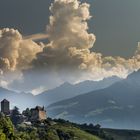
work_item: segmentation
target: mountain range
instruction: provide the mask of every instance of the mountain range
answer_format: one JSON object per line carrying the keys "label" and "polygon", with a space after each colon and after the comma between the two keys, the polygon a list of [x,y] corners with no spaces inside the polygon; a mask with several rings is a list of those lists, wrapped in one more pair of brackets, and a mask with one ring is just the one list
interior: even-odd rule
{"label": "mountain range", "polygon": [[98,123],[105,127],[121,128],[140,129],[140,70],[131,74],[125,79],[117,82],[110,86],[106,88],[90,92],[86,94],[80,95],[70,99],[65,100],[55,103],[47,107],[50,116],[53,117],[58,118],[62,118],[68,120],[74,121],[80,123],[87,122]]}
{"label": "mountain range", "polygon": [[92,91],[105,88],[108,87],[114,83],[120,81],[121,79],[115,76],[111,76],[113,77],[106,78],[102,80],[98,81],[85,81],[75,84],[71,84],[67,82],[66,82],[58,87],[55,88],[51,90],[45,91],[40,94],[36,96],[36,98],[40,104],[47,106],[47,105],[63,100],[71,98],[82,94],[87,93],[91,91]]}
{"label": "mountain range", "polygon": [[140,70],[131,74],[125,79],[121,79],[117,77],[112,77],[104,79],[100,81],[86,81],[73,85],[69,83],[65,83],[58,87],[54,89],[46,91],[36,96],[35,96],[30,93],[23,93],[25,92],[18,93],[14,91],[2,88],[0,88],[0,100],[7,99],[11,102],[11,107],[18,106],[22,110],[28,107],[33,107],[37,105],[44,105],[47,109],[47,114],[51,117],[57,118],[61,118],[80,123],[89,122],[96,123],[100,123],[103,127],[124,128],[140,129],[140,108],[139,110],[140,102]]}
{"label": "mountain range", "polygon": [[12,108],[15,106],[17,106],[22,110],[28,107],[33,107],[37,105],[46,106],[47,106],[53,103],[74,97],[78,95],[80,95],[94,90],[104,88],[111,85],[112,84],[122,79],[119,78],[114,76],[114,77],[107,78],[100,81],[86,81],[73,85],[67,82],[63,84],[58,87],[51,90],[45,91],[41,93],[40,94],[35,96],[30,93],[21,92],[17,92],[0,87],[0,101],[4,99],[5,98],[10,101],[11,105],[11,109]]}

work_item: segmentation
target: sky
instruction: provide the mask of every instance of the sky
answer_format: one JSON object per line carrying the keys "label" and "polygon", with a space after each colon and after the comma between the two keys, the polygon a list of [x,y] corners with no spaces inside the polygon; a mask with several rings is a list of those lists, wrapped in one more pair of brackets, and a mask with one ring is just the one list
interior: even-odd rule
{"label": "sky", "polygon": [[[130,73],[140,68],[140,44],[138,45],[140,38],[140,19],[139,15],[140,11],[139,7],[140,1],[138,0],[108,0],[104,1],[100,0],[81,0],[81,4],[79,0],[44,0],[36,1],[32,0],[24,1],[14,0],[10,1],[6,0],[0,0],[0,84],[1,86],[21,91],[31,91],[35,92],[40,90],[53,88],[65,82],[75,83],[87,80],[100,80],[107,77],[114,76],[118,76],[124,78]],[[45,39],[45,41],[41,41]]]}
{"label": "sky", "polygon": [[[83,0],[85,3],[85,1],[90,3],[91,5],[90,11],[93,16],[89,23],[90,25],[90,31],[95,33],[97,38],[94,49],[95,51],[100,52],[104,55],[109,55],[118,56],[118,55],[126,57],[132,56],[135,49],[137,45],[137,42],[140,41],[140,17],[139,15],[140,11],[139,4],[140,6],[140,1],[138,0],[116,0],[118,1],[112,0]],[[48,18],[50,14],[49,9],[50,4],[52,0],[42,0],[38,1],[30,0],[26,1],[12,0],[13,1],[5,0],[0,0],[0,28],[7,27],[11,27],[19,30],[21,33],[26,34],[31,34],[41,32],[43,32],[49,20]]]}

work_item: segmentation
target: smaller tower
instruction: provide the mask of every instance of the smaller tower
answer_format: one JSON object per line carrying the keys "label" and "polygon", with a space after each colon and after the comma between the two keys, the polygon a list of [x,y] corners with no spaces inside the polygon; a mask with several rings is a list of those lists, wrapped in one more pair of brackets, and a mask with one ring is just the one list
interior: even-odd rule
{"label": "smaller tower", "polygon": [[1,102],[1,112],[7,115],[10,113],[10,106],[9,108],[10,104],[9,101],[5,99],[2,101]]}

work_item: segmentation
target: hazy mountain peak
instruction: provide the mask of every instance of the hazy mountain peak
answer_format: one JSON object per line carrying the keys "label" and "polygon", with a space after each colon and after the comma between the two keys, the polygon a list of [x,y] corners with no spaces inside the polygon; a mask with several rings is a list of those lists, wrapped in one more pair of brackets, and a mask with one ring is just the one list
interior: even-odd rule
{"label": "hazy mountain peak", "polygon": [[68,82],[64,82],[64,83],[59,86],[60,87],[64,87],[71,86],[73,85]]}
{"label": "hazy mountain peak", "polygon": [[128,75],[127,79],[129,79],[132,78],[130,79],[135,78],[140,78],[140,69],[137,71],[135,71]]}

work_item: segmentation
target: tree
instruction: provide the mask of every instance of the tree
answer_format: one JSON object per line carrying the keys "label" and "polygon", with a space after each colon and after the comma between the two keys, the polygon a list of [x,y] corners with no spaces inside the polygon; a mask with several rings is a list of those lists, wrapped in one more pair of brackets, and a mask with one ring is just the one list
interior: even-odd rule
{"label": "tree", "polygon": [[27,109],[22,112],[22,113],[24,116],[31,117],[31,112],[29,108],[25,108]]}
{"label": "tree", "polygon": [[10,119],[10,118],[7,117],[2,114],[0,114],[0,140],[14,140],[14,127]]}
{"label": "tree", "polygon": [[18,107],[17,109],[16,105],[12,111],[11,115],[11,119],[13,123],[15,126],[20,123],[21,119],[21,117]]}

